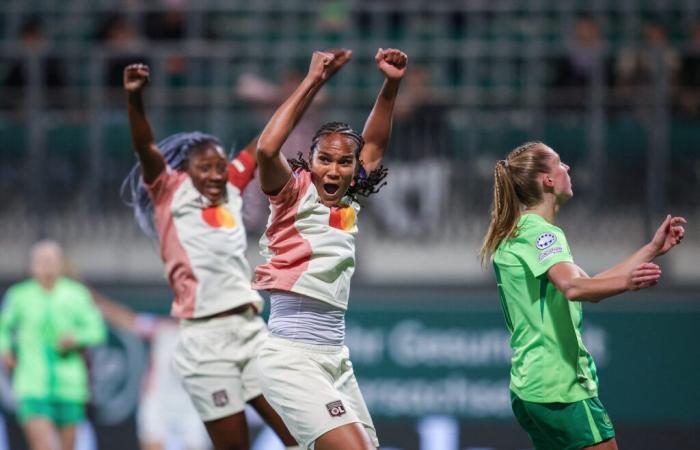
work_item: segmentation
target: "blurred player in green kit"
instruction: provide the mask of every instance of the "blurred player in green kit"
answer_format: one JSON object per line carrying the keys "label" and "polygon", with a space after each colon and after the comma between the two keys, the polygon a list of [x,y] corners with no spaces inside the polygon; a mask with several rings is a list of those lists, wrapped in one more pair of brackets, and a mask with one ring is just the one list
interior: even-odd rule
{"label": "blurred player in green kit", "polygon": [[513,411],[519,423],[529,435],[536,450],[576,450],[580,449],[617,450],[615,432],[606,410],[598,398],[598,381],[595,365],[581,338],[582,301],[598,302],[613,295],[654,286],[661,276],[661,269],[651,260],[667,252],[681,241],[684,235],[684,218],[667,216],[650,241],[621,263],[591,278],[573,262],[572,254],[563,231],[554,224],[559,210],[573,195],[569,168],[551,148],[539,142],[523,144],[496,164],[493,203],[490,226],[480,253],[483,262],[492,257],[503,311],[511,335],[511,346],[513,350],[510,387]]}
{"label": "blurred player in green kit", "polygon": [[31,266],[32,278],[11,286],[6,293],[0,318],[0,353],[7,368],[13,371],[13,385],[18,404],[18,418],[24,429],[31,450],[73,450],[76,438],[76,427],[85,417],[85,407],[89,394],[88,372],[81,350],[105,341],[106,330],[100,314],[93,303],[90,291],[84,285],[63,276],[63,254],[59,245],[51,241],[40,241],[31,250]]}

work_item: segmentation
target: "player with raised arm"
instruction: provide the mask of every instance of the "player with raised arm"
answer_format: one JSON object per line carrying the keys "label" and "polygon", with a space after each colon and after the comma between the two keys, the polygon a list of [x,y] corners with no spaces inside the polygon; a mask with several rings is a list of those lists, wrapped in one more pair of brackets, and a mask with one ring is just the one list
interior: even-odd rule
{"label": "player with raised arm", "polygon": [[217,450],[247,450],[249,446],[248,428],[244,412],[245,403],[250,403],[274,430],[288,448],[296,448],[296,444],[281,420],[262,395],[255,371],[256,356],[267,335],[265,323],[259,315],[263,305],[262,297],[250,286],[251,270],[245,257],[246,235],[241,216],[241,194],[252,177],[256,166],[256,139],[232,159],[228,160],[218,139],[213,136],[197,132],[174,134],[156,144],[143,104],[142,92],[149,79],[149,68],[142,64],[133,64],[124,69],[124,86],[128,96],[128,114],[132,139],[139,162],[123,185],[129,188],[136,219],[146,234],[158,239],[167,277],[174,294],[171,315],[180,320],[180,336],[174,358],[177,371]]}
{"label": "player with raised arm", "polygon": [[379,49],[374,59],[385,80],[361,135],[344,123],[333,122],[323,125],[313,138],[308,160],[301,158],[288,162],[280,152],[281,147],[303,114],[309,102],[322,86],[350,57],[350,51],[314,52],[308,73],[294,92],[276,111],[261,134],[258,144],[258,157],[262,190],[269,196],[271,211],[267,229],[261,240],[261,249],[268,262],[257,267],[254,288],[271,291],[270,335],[259,356],[257,363],[264,395],[281,416],[303,449],[328,450],[369,450],[379,446],[375,429],[354,375],[347,347],[343,345],[345,326],[344,318],[348,303],[351,279],[355,266],[355,240],[358,232],[357,217],[359,212],[358,195],[370,195],[378,190],[385,174],[380,165],[389,140],[394,105],[407,63],[407,55],[396,49]]}

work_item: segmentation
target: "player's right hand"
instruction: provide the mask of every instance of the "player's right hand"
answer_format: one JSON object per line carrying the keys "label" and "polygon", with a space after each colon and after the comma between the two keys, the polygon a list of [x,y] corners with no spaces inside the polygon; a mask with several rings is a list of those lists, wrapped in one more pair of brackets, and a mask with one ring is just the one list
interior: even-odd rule
{"label": "player's right hand", "polygon": [[307,76],[316,81],[326,81],[334,72],[332,71],[333,65],[333,61],[335,58],[335,54],[328,52],[314,51]]}
{"label": "player's right hand", "polygon": [[649,262],[642,263],[637,266],[628,274],[627,281],[627,290],[634,291],[655,286],[658,282],[661,276],[661,269],[657,264]]}
{"label": "player's right hand", "polygon": [[150,82],[150,70],[147,64],[138,63],[127,66],[124,70],[123,82],[125,90],[128,92],[139,92]]}

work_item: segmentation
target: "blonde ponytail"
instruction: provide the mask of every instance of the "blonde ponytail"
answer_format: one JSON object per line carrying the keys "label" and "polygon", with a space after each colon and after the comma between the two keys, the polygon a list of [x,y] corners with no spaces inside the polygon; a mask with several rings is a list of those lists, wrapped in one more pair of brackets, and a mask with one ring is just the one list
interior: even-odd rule
{"label": "blonde ponytail", "polygon": [[485,265],[502,241],[517,236],[517,225],[523,206],[533,206],[542,200],[542,191],[537,180],[538,173],[547,173],[549,169],[547,163],[552,154],[546,146],[540,142],[528,142],[518,147],[509,154],[506,159],[497,162],[494,169],[494,180],[493,201],[490,214],[490,224],[479,253],[481,264]]}

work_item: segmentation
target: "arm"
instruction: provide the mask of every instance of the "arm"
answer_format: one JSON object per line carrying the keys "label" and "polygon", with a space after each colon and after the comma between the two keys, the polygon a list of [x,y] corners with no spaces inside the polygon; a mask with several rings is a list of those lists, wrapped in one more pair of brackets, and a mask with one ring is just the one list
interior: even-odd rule
{"label": "arm", "polygon": [[123,329],[144,338],[149,338],[153,335],[161,320],[152,314],[144,313],[139,313],[124,305],[116,301],[110,299],[94,289],[90,289],[91,294],[94,302],[104,318],[111,324],[116,327]]}
{"label": "arm", "polygon": [[141,64],[133,64],[126,67],[124,71],[124,87],[127,92],[127,98],[128,116],[132,141],[141,164],[144,181],[148,184],[152,183],[165,169],[166,163],[155,142],[154,135],[146,115],[141,92],[148,82],[150,73],[148,66]]}
{"label": "arm", "polygon": [[547,273],[549,279],[565,296],[569,301],[585,301],[598,302],[606,298],[628,291],[632,291],[650,287],[656,285],[661,275],[661,270],[656,264],[647,262],[639,264],[627,273],[589,278],[576,264],[568,262],[561,262],[552,266]]}
{"label": "arm", "polygon": [[380,164],[388,144],[391,131],[394,106],[400,83],[406,71],[407,57],[403,52],[393,49],[379,49],[375,57],[379,69],[386,77],[376,101],[363,130],[363,136],[365,143],[360,153],[360,159],[366,172],[373,172]]}
{"label": "arm", "polygon": [[105,341],[107,336],[107,330],[99,310],[93,301],[92,296],[89,290],[86,287],[84,294],[76,298],[73,312],[75,319],[75,327],[71,333],[62,336],[59,340],[58,347],[63,352],[68,352],[78,350],[87,347],[99,345]]}
{"label": "arm", "polygon": [[3,303],[3,307],[0,313],[0,354],[2,357],[3,362],[8,369],[13,369],[16,364],[15,358],[12,349],[11,335],[15,325],[17,313],[11,295],[6,295]]}
{"label": "arm", "polygon": [[672,248],[681,242],[684,236],[684,229],[682,225],[688,222],[682,217],[673,217],[668,214],[664,221],[657,230],[654,236],[650,242],[642,247],[624,261],[609,269],[593,277],[596,278],[605,278],[621,276],[627,274],[642,263],[650,262],[657,257],[666,253]]}
{"label": "arm", "polygon": [[94,289],[90,289],[94,304],[98,308],[105,319],[116,327],[131,331],[134,331],[137,314],[129,308],[109,299]]}
{"label": "arm", "polygon": [[259,137],[258,142],[257,160],[259,165],[261,186],[263,191],[269,195],[275,195],[284,187],[291,175],[291,169],[288,163],[280,151],[282,146],[306,110],[316,94],[325,82],[350,59],[351,52],[347,50],[337,50],[332,53],[314,52],[308,74],[287,100],[277,109]]}

